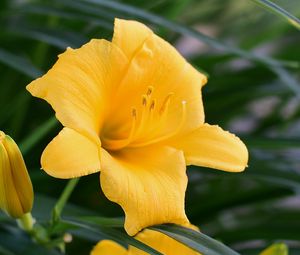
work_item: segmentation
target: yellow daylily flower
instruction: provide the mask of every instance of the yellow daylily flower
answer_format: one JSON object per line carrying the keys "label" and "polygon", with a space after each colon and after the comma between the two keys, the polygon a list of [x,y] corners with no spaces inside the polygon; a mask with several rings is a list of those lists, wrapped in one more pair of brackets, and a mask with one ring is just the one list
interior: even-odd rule
{"label": "yellow daylily flower", "polygon": [[13,218],[20,218],[27,213],[31,211],[33,203],[33,190],[31,181],[29,176],[21,153],[17,145],[11,137],[0,131],[0,208]]}
{"label": "yellow daylily flower", "polygon": [[[201,254],[179,242],[159,232],[151,230],[146,229],[137,235],[136,239],[144,243],[153,248],[159,252],[165,255],[199,255]],[[113,241],[107,240],[102,240],[94,247],[90,255],[112,255],[110,254],[117,255],[147,255],[148,253],[141,250],[132,246],[130,246],[126,249],[117,243]]]}
{"label": "yellow daylily flower", "polygon": [[186,166],[191,164],[235,172],[243,171],[248,161],[248,153],[246,147],[238,138],[216,126],[204,124],[204,114],[200,88],[206,83],[206,77],[195,69],[168,43],[156,35],[147,27],[139,22],[116,19],[112,42],[94,39],[76,50],[69,48],[65,51],[47,74],[29,84],[27,88],[32,95],[46,100],[55,110],[57,119],[63,124],[64,128],[44,150],[41,160],[42,168],[49,174],[58,178],[73,178],[101,171],[100,183],[104,193],[110,200],[119,204],[126,213],[125,228],[128,234],[133,235],[147,226],[164,223],[189,224],[184,209],[184,200],[187,183]]}

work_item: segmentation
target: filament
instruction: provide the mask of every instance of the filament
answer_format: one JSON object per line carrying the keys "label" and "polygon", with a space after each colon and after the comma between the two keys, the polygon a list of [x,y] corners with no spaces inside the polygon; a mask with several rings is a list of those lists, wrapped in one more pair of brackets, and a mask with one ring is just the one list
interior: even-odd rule
{"label": "filament", "polygon": [[117,150],[125,147],[128,145],[129,145],[133,138],[136,130],[137,115],[137,111],[134,107],[132,110],[131,116],[132,114],[132,123],[130,131],[128,138],[122,139],[107,139],[105,138],[101,139],[103,145],[105,149],[110,150]]}
{"label": "filament", "polygon": [[172,131],[168,131],[164,134],[160,136],[160,130],[164,130],[164,126],[166,125],[167,117],[169,113],[169,108],[172,96],[175,94],[170,92],[165,98],[162,103],[160,107],[158,107],[156,99],[152,99],[154,87],[150,86],[147,89],[146,93],[142,95],[141,100],[141,112],[138,117],[137,107],[132,108],[131,115],[131,126],[130,131],[127,138],[121,139],[113,139],[105,138],[101,139],[104,148],[108,150],[119,150],[125,147],[132,147],[130,148],[145,146],[160,142],[164,140],[168,139],[174,136],[180,132],[184,125],[186,120],[186,101],[181,101],[181,115],[180,120],[176,128]]}
{"label": "filament", "polygon": [[174,136],[174,135],[178,134],[180,130],[181,130],[184,125],[186,118],[186,101],[182,101],[182,110],[181,119],[179,124],[176,129],[172,132],[166,134],[150,140],[143,142],[130,144],[129,147],[138,147],[150,145],[167,139]]}

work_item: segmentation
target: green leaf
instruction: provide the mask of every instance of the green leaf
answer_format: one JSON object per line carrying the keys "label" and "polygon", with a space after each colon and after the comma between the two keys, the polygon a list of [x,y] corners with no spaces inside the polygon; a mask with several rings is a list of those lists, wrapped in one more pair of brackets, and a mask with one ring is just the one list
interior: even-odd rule
{"label": "green leaf", "polygon": [[16,254],[12,252],[1,246],[0,247],[0,254],[3,255],[16,255]]}
{"label": "green leaf", "polygon": [[11,31],[11,33],[19,35],[23,36],[22,37],[34,39],[43,42],[47,43],[48,45],[52,45],[61,49],[65,49],[68,47],[76,48],[80,46],[88,40],[88,39],[81,35],[74,32],[61,30],[57,29],[53,29],[45,27],[42,28],[38,27],[29,27],[25,25],[24,25],[17,27],[13,27],[15,26],[10,27]]}
{"label": "green leaf", "polygon": [[255,136],[257,137],[245,137],[241,137],[241,139],[246,141],[247,146],[255,148],[266,149],[275,149],[294,148],[300,148],[300,139],[298,138],[293,138],[295,139],[289,138],[281,138],[277,137],[276,139],[272,138],[262,137]]}
{"label": "green leaf", "polygon": [[293,171],[281,170],[277,169],[276,167],[271,165],[261,164],[261,167],[256,166],[258,167],[252,169],[249,171],[245,172],[245,176],[250,176],[257,179],[258,180],[262,180],[266,183],[272,183],[275,185],[279,185],[284,187],[288,187],[295,191],[295,192],[300,193],[300,175],[296,173],[298,172]]}
{"label": "green leaf", "polygon": [[289,22],[289,23],[295,27],[300,30],[300,20],[296,17],[284,9],[273,2],[272,2],[268,0],[250,0],[252,1],[278,16],[283,18]]}
{"label": "green leaf", "polygon": [[22,73],[32,78],[35,78],[42,75],[42,72],[37,68],[32,65],[28,59],[18,56],[5,50],[0,48],[0,62],[1,62],[6,65],[17,70]]}
{"label": "green leaf", "polygon": [[300,86],[297,80],[289,73],[283,68],[276,66],[278,67],[274,66],[270,69],[272,69],[274,73],[278,75],[278,76],[284,84],[290,88],[300,100]]}
{"label": "green leaf", "polygon": [[115,241],[124,245],[131,245],[152,255],[164,255],[147,245],[137,240],[132,237],[121,231],[110,228],[94,228],[96,227],[90,225],[89,223],[87,224],[82,221],[81,222],[72,220],[64,220],[66,221],[62,221],[75,227],[79,227],[79,228],[87,230],[97,235],[99,235],[99,240],[101,240],[104,234],[107,238]]}
{"label": "green leaf", "polygon": [[95,216],[80,216],[82,217],[77,217],[74,219],[85,222],[97,225],[101,227],[115,227],[122,228],[124,225],[124,219],[122,218],[111,218]]}
{"label": "green leaf", "polygon": [[23,154],[25,154],[37,143],[51,130],[56,126],[58,122],[57,121],[55,117],[54,117],[50,119],[37,128],[34,132],[23,141],[20,143],[19,147]]}
{"label": "green leaf", "polygon": [[[28,13],[32,14],[41,15],[45,14],[49,16],[54,16],[65,19],[69,19],[75,21],[81,20],[102,27],[102,28],[111,30],[112,28],[112,23],[94,17],[68,11],[62,10],[61,9],[50,6],[46,6],[35,4],[28,4],[24,7],[22,7],[19,11],[23,13]],[[72,6],[76,4],[80,6],[80,3],[73,3]],[[82,10],[83,8],[87,6],[82,6]]]}
{"label": "green leaf", "polygon": [[56,203],[53,209],[52,214],[52,220],[53,224],[54,224],[60,220],[61,214],[65,206],[73,191],[77,185],[80,179],[81,178],[74,178],[69,180],[62,193]]}
{"label": "green leaf", "polygon": [[[26,254],[35,255],[62,255],[61,253],[56,250],[46,248],[34,242],[21,230],[14,226],[2,226],[4,225],[0,226],[0,247],[2,247],[6,250],[12,252],[10,253],[5,254],[8,255],[13,254],[16,255],[22,255]],[[0,249],[0,254],[2,255],[1,251]]]}
{"label": "green leaf", "polygon": [[174,225],[161,225],[159,226],[151,227],[150,229],[158,231],[167,235],[197,251],[203,254],[208,255],[238,255],[238,253],[216,240],[200,232],[195,231],[190,229]]}

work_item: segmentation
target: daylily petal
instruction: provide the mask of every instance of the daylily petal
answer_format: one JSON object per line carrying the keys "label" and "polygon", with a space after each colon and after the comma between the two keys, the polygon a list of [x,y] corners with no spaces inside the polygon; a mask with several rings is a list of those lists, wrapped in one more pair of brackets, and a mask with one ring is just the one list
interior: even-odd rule
{"label": "daylily petal", "polygon": [[184,210],[184,199],[187,182],[184,157],[182,152],[169,147],[157,147],[151,147],[139,149],[127,149],[114,153],[109,154],[104,149],[101,153],[101,177],[100,175],[101,186],[105,195],[112,201],[118,203],[124,210],[126,215],[125,220],[125,229],[129,235],[134,235],[139,231],[147,226],[164,223],[175,223],[184,225],[188,223]]}
{"label": "daylily petal", "polygon": [[117,243],[113,241],[107,240],[102,240],[94,247],[90,255],[125,255],[127,254],[127,250],[123,247]]}
{"label": "daylily petal", "polygon": [[113,44],[107,41],[93,39],[88,43],[77,49],[68,48],[63,54],[59,55],[59,59],[52,68],[45,75],[29,84],[27,88],[30,93],[47,101],[54,108],[57,118],[63,125],[93,137],[98,137],[99,130],[102,124],[106,109],[110,100],[108,95],[119,82],[122,77],[123,70],[127,65],[127,60],[123,53]]}
{"label": "daylily petal", "polygon": [[187,134],[179,139],[173,141],[172,144],[178,149],[183,150],[188,165],[195,165],[214,168],[231,172],[239,172],[244,170],[247,165],[248,159],[248,152],[246,147],[240,139],[234,135],[228,132],[223,130],[219,127],[214,125],[204,124],[194,131]]}
{"label": "daylily petal", "polygon": [[42,169],[46,171],[50,175],[57,178],[72,178],[81,176],[86,175],[97,172],[100,170],[99,154],[100,146],[88,139],[88,138],[69,128],[64,128],[48,145],[45,149],[42,155],[41,160]]}
{"label": "daylily petal", "polygon": [[[159,232],[147,229],[137,235],[136,238],[137,239],[142,242],[150,246],[161,253],[165,255],[199,255],[201,254],[179,242]],[[130,246],[129,249],[128,255],[146,255],[149,254],[139,249],[132,246]]]}
{"label": "daylily petal", "polygon": [[114,29],[114,33],[112,41],[115,44],[122,50],[129,60],[131,60],[135,54],[143,44],[146,39],[153,33],[148,27],[143,24],[136,21],[131,20],[127,20],[117,19],[116,17],[115,22]]}
{"label": "daylily petal", "polygon": [[[141,37],[145,38],[144,42],[136,49],[126,74],[116,93],[109,116],[105,124],[108,131],[105,135],[112,138],[112,136],[125,138],[127,136],[130,129],[132,110],[134,107],[137,112],[137,118],[141,118],[144,106],[143,101],[143,95],[146,96],[150,87],[153,90],[151,96],[148,96],[147,102],[148,108],[153,103],[154,112],[152,121],[148,120],[147,124],[143,126],[143,131],[135,137],[135,144],[147,141],[174,132],[181,122],[180,132],[185,132],[193,130],[204,122],[204,115],[201,94],[201,88],[206,82],[206,77],[195,69],[168,43],[154,34],[148,34],[142,28]],[[120,30],[119,26],[125,31],[130,30],[132,21],[122,21],[121,25],[116,26],[117,39],[119,36]],[[164,107],[166,101],[169,97],[166,119],[162,120],[160,113]],[[127,45],[135,44],[135,37],[126,37]],[[183,101],[186,105],[186,110],[183,109]],[[127,132],[124,133],[124,127],[127,127]],[[142,40],[138,40],[140,45]]]}

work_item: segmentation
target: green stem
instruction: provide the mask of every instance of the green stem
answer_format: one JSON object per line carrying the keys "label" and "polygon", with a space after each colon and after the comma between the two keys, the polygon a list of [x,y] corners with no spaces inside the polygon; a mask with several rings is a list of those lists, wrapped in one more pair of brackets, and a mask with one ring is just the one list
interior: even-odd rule
{"label": "green stem", "polygon": [[35,219],[32,216],[30,212],[25,214],[21,217],[22,218],[17,219],[17,223],[20,228],[29,234],[32,238],[34,240],[38,243],[47,247],[47,245],[50,241],[47,235],[47,230],[43,227],[37,223],[35,223]]}
{"label": "green stem", "polygon": [[18,221],[17,222],[20,228],[29,233],[32,232],[33,228],[34,221],[35,221],[32,216],[30,212],[25,214],[20,218],[16,220]]}
{"label": "green stem", "polygon": [[21,150],[23,155],[27,154],[39,141],[55,127],[56,127],[58,123],[55,117],[53,117],[51,118],[42,124],[37,128],[28,136],[21,142],[19,146]]}
{"label": "green stem", "polygon": [[79,178],[70,179],[63,191],[54,208],[53,213],[53,222],[57,222],[60,218],[60,216],[65,205],[71,195],[79,180]]}

